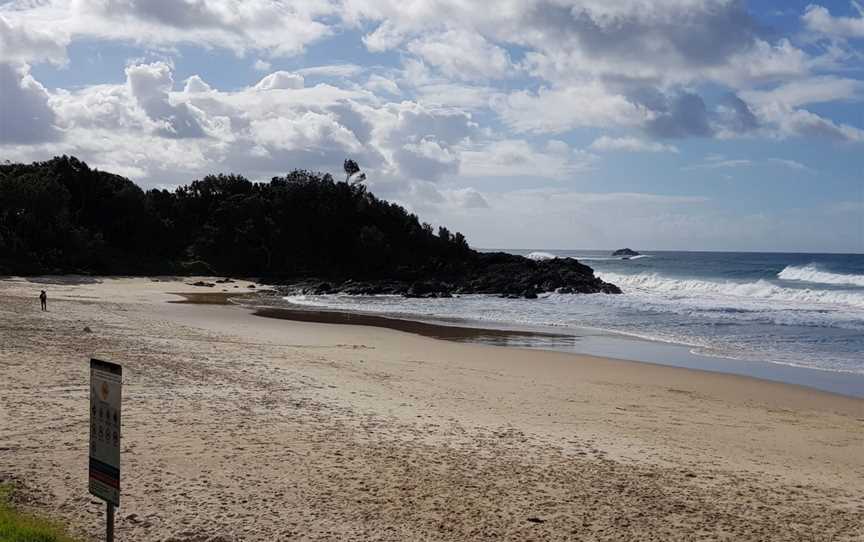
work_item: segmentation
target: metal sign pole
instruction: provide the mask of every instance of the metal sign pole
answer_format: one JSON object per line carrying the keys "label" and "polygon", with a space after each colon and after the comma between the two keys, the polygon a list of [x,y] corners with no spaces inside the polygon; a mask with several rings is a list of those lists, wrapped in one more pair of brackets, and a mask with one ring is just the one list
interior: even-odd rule
{"label": "metal sign pole", "polygon": [[107,501],[106,506],[106,542],[114,542],[114,513],[115,509],[113,504]]}
{"label": "metal sign pole", "polygon": [[89,492],[106,502],[106,542],[114,542],[114,523],[115,508],[120,502],[120,461],[121,451],[120,444],[122,393],[122,369],[120,365],[91,358],[90,420],[89,475]]}

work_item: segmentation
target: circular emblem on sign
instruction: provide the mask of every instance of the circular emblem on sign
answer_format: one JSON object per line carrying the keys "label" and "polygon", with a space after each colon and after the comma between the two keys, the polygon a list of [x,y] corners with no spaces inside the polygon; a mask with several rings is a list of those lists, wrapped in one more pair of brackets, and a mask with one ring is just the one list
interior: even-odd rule
{"label": "circular emblem on sign", "polygon": [[100,392],[100,397],[102,401],[107,401],[107,400],[109,393],[109,387],[106,381],[101,383]]}

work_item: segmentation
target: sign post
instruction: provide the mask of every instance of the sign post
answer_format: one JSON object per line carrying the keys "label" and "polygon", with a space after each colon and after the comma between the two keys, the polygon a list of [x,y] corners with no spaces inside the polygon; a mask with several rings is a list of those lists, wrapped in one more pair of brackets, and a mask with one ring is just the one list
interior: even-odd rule
{"label": "sign post", "polygon": [[114,522],[114,507],[119,506],[120,488],[120,450],[122,367],[116,364],[95,359],[90,359],[90,436],[89,459],[89,492],[106,501],[106,542],[113,542]]}

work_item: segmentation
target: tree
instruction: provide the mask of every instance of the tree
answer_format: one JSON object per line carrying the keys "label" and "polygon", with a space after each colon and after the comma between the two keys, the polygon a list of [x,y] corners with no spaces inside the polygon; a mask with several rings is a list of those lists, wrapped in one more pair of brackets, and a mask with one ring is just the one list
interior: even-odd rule
{"label": "tree", "polygon": [[9,273],[80,272],[138,274],[182,272],[190,261],[203,261],[215,270],[224,273],[287,277],[324,277],[362,279],[412,279],[431,269],[449,269],[466,259],[464,238],[442,227],[436,236],[432,227],[397,204],[381,200],[360,184],[365,177],[354,160],[345,159],[346,182],[335,182],[332,176],[298,169],[268,182],[253,182],[239,175],[212,174],[170,191],[153,189],[145,192],[129,180],[110,173],[95,170],[73,157],[63,157],[31,164],[0,163],[0,269]]}
{"label": "tree", "polygon": [[346,175],[345,183],[349,182],[350,178],[361,171],[356,161],[346,158],[343,164],[343,168]]}
{"label": "tree", "polygon": [[445,226],[440,226],[438,230],[438,236],[442,241],[450,243],[452,239],[452,236],[449,230]]}

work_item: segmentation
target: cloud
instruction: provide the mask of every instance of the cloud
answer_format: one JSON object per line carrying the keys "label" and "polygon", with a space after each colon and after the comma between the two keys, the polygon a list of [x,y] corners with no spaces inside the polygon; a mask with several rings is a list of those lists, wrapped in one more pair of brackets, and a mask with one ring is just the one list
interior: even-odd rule
{"label": "cloud", "polygon": [[613,138],[606,136],[602,136],[589,145],[589,149],[602,152],[611,152],[615,151],[632,152],[647,152],[658,153],[663,152],[680,153],[676,146],[661,143],[648,141],[631,137]]}
{"label": "cloud", "polygon": [[540,178],[566,180],[581,172],[593,169],[597,160],[595,155],[573,148],[563,141],[552,140],[542,147],[525,140],[512,139],[491,142],[462,152],[462,163],[460,174],[466,177],[507,177]]}
{"label": "cloud", "polygon": [[[549,0],[506,1],[491,9],[481,3],[452,0],[420,0],[413,2],[346,0],[343,4],[343,16],[348,23],[362,27],[364,22],[378,22],[364,40],[369,49],[375,52],[398,48],[415,39],[426,40],[442,27],[479,36],[470,39],[497,45],[503,43],[513,44],[527,50],[526,65],[534,74],[556,84],[592,78],[637,80],[643,83],[666,81],[681,83],[708,76],[724,67],[733,68],[747,54],[752,66],[776,72],[778,56],[784,56],[789,44],[780,44],[775,50],[743,3],[737,0],[661,0],[648,3],[642,0],[611,2],[584,0],[578,3]],[[772,62],[757,63],[763,54],[773,58]]]}
{"label": "cloud", "polygon": [[0,144],[31,144],[57,140],[62,136],[56,125],[57,121],[55,112],[50,104],[50,97],[46,89],[31,76],[27,65],[14,65],[3,61],[0,65],[0,135]]}
{"label": "cloud", "polygon": [[211,91],[212,89],[201,77],[197,75],[193,75],[186,80],[184,88],[184,92],[188,94],[193,93],[205,93]]}
{"label": "cloud", "polygon": [[398,85],[394,80],[375,74],[374,74],[369,77],[364,87],[373,92],[384,92],[398,97],[402,92]]}
{"label": "cloud", "polygon": [[415,143],[409,143],[396,150],[394,154],[395,161],[398,165],[400,173],[409,178],[435,181],[447,174],[457,173],[459,161],[458,154],[448,146],[430,138],[424,138]]}
{"label": "cloud", "polygon": [[445,190],[444,195],[445,199],[452,207],[466,209],[478,209],[490,207],[488,203],[481,193],[470,187],[465,188]]}
{"label": "cloud", "polygon": [[748,159],[727,159],[717,156],[709,156],[704,163],[682,167],[681,169],[685,171],[719,169],[729,169],[743,167],[747,167],[753,165],[753,161]]}
{"label": "cloud", "polygon": [[347,78],[354,77],[364,72],[365,68],[355,64],[335,64],[331,65],[315,66],[297,70],[296,73],[303,76],[314,77],[322,77]]}
{"label": "cloud", "polygon": [[265,91],[271,90],[300,89],[304,87],[304,77],[301,75],[284,71],[276,71],[264,77],[255,85],[255,89]]}
{"label": "cloud", "polygon": [[[362,153],[362,145],[350,130],[338,123],[336,119],[328,114],[306,111],[293,118],[277,117],[252,120],[250,127],[251,140],[267,149],[283,152],[291,152],[297,155],[304,153],[321,156],[329,156],[330,163],[337,163],[341,158],[352,154],[356,155]],[[297,156],[296,160],[300,163],[308,163],[309,158],[301,159]]]}
{"label": "cloud", "polygon": [[653,136],[664,138],[707,137],[713,135],[713,130],[710,124],[708,113],[705,103],[701,97],[693,93],[683,92],[659,105],[656,115],[646,123],[646,131]]}
{"label": "cloud", "polygon": [[864,95],[864,82],[858,80],[833,76],[817,76],[804,79],[798,79],[784,83],[770,90],[748,91],[743,94],[748,101],[758,105],[774,103],[779,103],[792,108],[813,104],[841,101],[861,100]]}
{"label": "cloud", "polygon": [[864,130],[845,124],[835,122],[803,109],[794,109],[779,103],[774,103],[763,106],[758,109],[760,116],[765,119],[772,127],[772,135],[778,138],[794,137],[794,136],[818,138],[849,142],[864,142]]}
{"label": "cloud", "polygon": [[138,136],[146,137],[157,132],[158,124],[151,120],[143,110],[138,106],[127,85],[97,85],[74,91],[60,91],[51,99],[59,121],[72,136],[75,143],[83,143],[89,139],[88,133],[115,131],[119,134],[133,133]]}
{"label": "cloud", "polygon": [[204,137],[205,133],[199,121],[197,111],[184,103],[172,104],[169,95],[174,83],[171,68],[167,63],[160,62],[149,64],[143,64],[130,66],[126,68],[127,81],[131,94],[136,100],[138,104],[152,120],[159,123],[158,131],[163,137],[182,138]]}
{"label": "cloud", "polygon": [[717,112],[717,129],[735,134],[740,134],[754,131],[760,127],[760,122],[748,104],[738,96],[730,93],[726,95],[721,102]]}
{"label": "cloud", "polygon": [[[387,1],[345,0],[343,17],[347,22],[372,31],[365,36],[366,47],[375,52],[398,49],[408,57],[403,59],[403,77],[425,102],[476,109],[491,108],[509,129],[518,133],[555,134],[586,127],[642,127],[651,138],[667,139],[731,137],[756,133],[762,120],[738,91],[808,76],[824,58],[814,58],[790,40],[767,31],[754,19],[744,2],[737,0],[624,0],[617,2],[586,0],[574,3],[551,0],[508,1],[491,11],[475,3],[452,0],[419,0],[409,4]],[[465,82],[489,81],[517,73],[530,74],[535,80],[511,90],[466,85]],[[716,84],[729,90],[726,97],[713,104],[706,103],[702,86]],[[514,65],[505,46],[513,46],[525,52]],[[655,93],[650,103],[639,95]]]}
{"label": "cloud", "polygon": [[828,9],[818,4],[810,4],[802,17],[802,21],[809,30],[829,37],[843,39],[850,38],[855,39],[864,38],[864,8],[857,0],[850,3],[858,13],[858,17],[832,16]]}
{"label": "cloud", "polygon": [[[98,85],[49,93],[22,69],[3,67],[3,95],[2,116],[4,155],[27,161],[58,153],[74,154],[108,169],[134,173],[145,186],[175,184],[219,169],[243,172],[253,177],[266,178],[297,168],[330,171],[339,167],[345,157],[355,158],[376,182],[411,185],[410,179],[436,181],[459,171],[461,148],[480,132],[468,113],[452,108],[429,107],[408,100],[389,104],[363,88],[344,89],[321,83],[312,87],[300,86],[300,75],[283,72],[267,75],[261,82],[231,92],[215,89],[198,75],[188,77],[182,90],[174,90],[173,68],[169,62],[128,65],[125,84]],[[466,204],[477,199],[463,194]]]}
{"label": "cloud", "polygon": [[491,43],[478,33],[461,30],[448,30],[438,34],[427,34],[407,44],[407,50],[422,58],[427,64],[436,67],[445,77],[467,81],[483,80],[504,78],[510,74],[513,68],[508,54],[504,49]]}
{"label": "cloud", "polygon": [[[505,98],[505,94],[498,89],[490,86],[441,81],[432,81],[414,85],[412,89],[416,95],[418,100],[422,103],[444,107],[451,107],[475,110],[486,110],[498,100]],[[405,87],[411,87],[412,82],[406,82]]]}
{"label": "cloud", "polygon": [[270,56],[290,56],[302,53],[306,46],[331,34],[334,28],[324,20],[334,15],[338,6],[329,0],[214,0],[52,0],[39,1],[21,0],[0,5],[0,13],[15,24],[23,25],[31,29],[52,29],[52,34],[60,35],[67,34],[73,39],[108,40],[138,44],[146,48],[169,48],[184,44],[208,48],[224,48],[241,55],[254,51]]}
{"label": "cloud", "polygon": [[422,138],[432,136],[437,140],[449,144],[459,143],[476,132],[478,125],[474,123],[470,115],[461,110],[449,108],[431,108],[409,101],[404,101],[398,104],[389,104],[384,108],[391,114],[382,125],[382,130],[389,130],[389,138],[393,141],[415,141]]}
{"label": "cloud", "polygon": [[[511,132],[522,134],[558,134],[585,127],[620,128],[642,127],[647,135],[657,139],[782,134],[746,95],[809,79],[818,70],[838,69],[848,56],[829,48],[820,54],[763,28],[742,0],[579,0],[505,0],[495,9],[467,0],[417,0],[409,3],[392,0],[151,0],[55,0],[42,2],[20,1],[0,7],[0,39],[22,56],[63,60],[68,39],[130,42],[146,48],[171,48],[181,44],[230,49],[240,55],[253,54],[255,70],[270,71],[272,58],[299,54],[310,44],[350,27],[362,32],[367,49],[374,52],[398,50],[403,66],[364,77],[369,69],[352,64],[307,67],[292,72],[276,72],[261,82],[262,89],[298,89],[301,77],[336,79],[334,85],[361,85],[385,101],[395,96],[434,106],[484,111],[490,108]],[[864,17],[834,17],[819,5],[809,7],[803,20],[853,26]],[[840,128],[804,131],[813,134],[851,133],[840,122],[824,119]],[[731,96],[716,102],[715,84]],[[69,34],[46,32],[45,28],[61,28]],[[641,95],[656,94],[649,103]],[[840,81],[821,81],[840,87]]]}
{"label": "cloud", "polygon": [[806,52],[792,45],[789,40],[784,38],[773,44],[760,39],[756,40],[752,47],[729,58],[727,62],[721,65],[704,69],[691,81],[696,82],[702,79],[714,82],[737,89],[750,87],[756,85],[773,83],[791,78],[806,76],[817,63],[818,59],[810,58]]}
{"label": "cloud", "polygon": [[640,124],[650,117],[646,109],[629,101],[624,96],[610,93],[597,83],[587,85],[556,89],[542,88],[536,93],[525,91],[517,91],[493,101],[492,106],[508,126],[517,132],[558,133],[581,127],[631,126]]}
{"label": "cloud", "polygon": [[0,13],[0,61],[8,63],[16,62],[21,63],[27,62],[48,61],[60,64],[66,61],[66,47],[69,42],[69,36],[61,28],[50,31],[14,23]]}
{"label": "cloud", "polygon": [[370,52],[382,52],[399,46],[405,41],[405,34],[398,30],[392,22],[386,20],[377,27],[375,31],[363,37],[363,42]]}
{"label": "cloud", "polygon": [[799,171],[805,171],[815,173],[815,171],[807,166],[795,160],[776,158],[768,158],[762,161],[756,161],[748,159],[728,159],[721,155],[708,155],[703,163],[680,168],[685,171],[720,169],[731,169],[761,165],[770,165],[782,167]]}
{"label": "cloud", "polygon": [[802,171],[811,172],[815,172],[814,170],[798,161],[786,159],[776,158],[768,158],[767,163],[773,164],[795,170]]}
{"label": "cloud", "polygon": [[564,43],[572,48],[579,58],[594,57],[600,60],[599,70],[608,70],[613,60],[627,68],[633,63],[632,51],[644,51],[651,60],[649,69],[664,66],[668,69],[689,69],[722,64],[732,56],[753,47],[756,37],[756,25],[741,2],[708,0],[700,2],[655,2],[648,9],[640,2],[623,2],[614,7],[604,6],[598,2],[586,2],[581,6],[566,6],[551,2],[536,2],[528,15],[529,29],[540,29],[547,40]]}
{"label": "cloud", "polygon": [[802,106],[824,103],[858,101],[864,97],[864,83],[856,80],[833,76],[818,76],[788,82],[769,90],[754,90],[742,92],[742,96],[752,107],[752,111],[766,134],[776,138],[799,137],[812,137],[855,142],[864,141],[864,131],[856,127],[828,119],[802,108]]}

